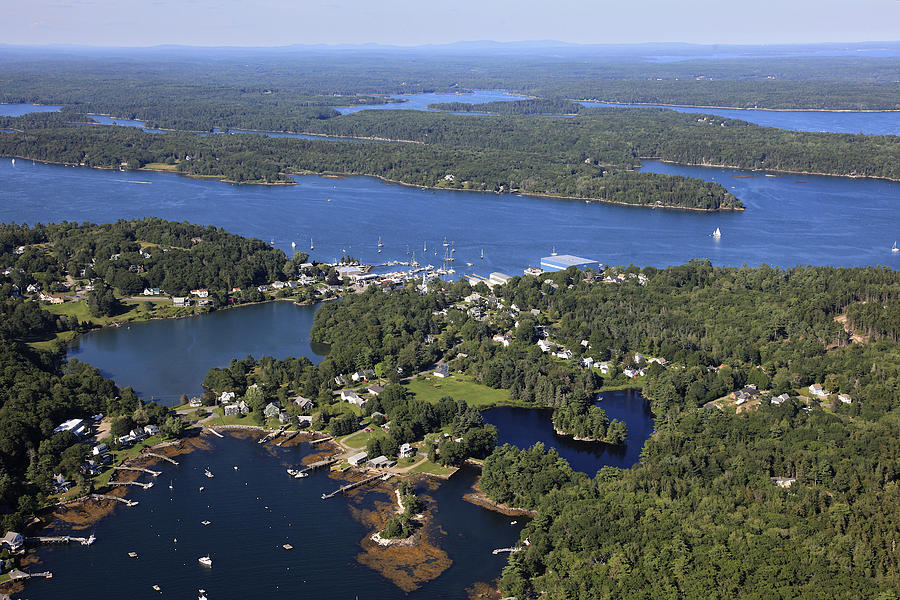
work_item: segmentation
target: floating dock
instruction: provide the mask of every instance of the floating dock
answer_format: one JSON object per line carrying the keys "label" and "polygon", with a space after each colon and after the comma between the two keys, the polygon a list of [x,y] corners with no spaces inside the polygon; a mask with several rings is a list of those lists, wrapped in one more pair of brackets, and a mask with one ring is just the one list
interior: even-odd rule
{"label": "floating dock", "polygon": [[179,465],[179,463],[173,459],[169,457],[159,454],[151,452],[146,452],[142,454],[145,456],[149,456],[170,462],[170,463],[175,465]]}
{"label": "floating dock", "polygon": [[155,485],[151,482],[145,483],[141,482],[134,481],[130,482],[109,482],[108,485],[111,486],[133,486],[140,487],[144,489],[148,489]]}

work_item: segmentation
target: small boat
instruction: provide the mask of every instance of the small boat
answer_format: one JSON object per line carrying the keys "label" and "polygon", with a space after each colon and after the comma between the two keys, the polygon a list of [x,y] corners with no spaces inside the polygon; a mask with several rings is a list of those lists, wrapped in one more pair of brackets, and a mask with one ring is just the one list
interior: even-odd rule
{"label": "small boat", "polygon": [[466,266],[470,266],[469,267],[473,266],[473,263],[469,262],[466,262]]}
{"label": "small boat", "polygon": [[136,552],[130,551],[132,552],[128,552],[128,556],[132,558],[138,558],[138,554]]}
{"label": "small boat", "polygon": [[169,487],[170,490],[173,490],[174,488],[172,483],[170,483],[168,487]]}
{"label": "small boat", "polygon": [[201,590],[198,590],[198,600],[208,600],[207,596],[205,594],[205,590]]}
{"label": "small boat", "polygon": [[287,473],[293,477],[294,476],[296,476],[299,471],[295,469],[289,468],[285,470],[287,471]]}
{"label": "small boat", "polygon": [[152,584],[152,589],[153,589],[158,592],[162,591],[161,590],[160,586],[156,584],[154,584],[153,586]]}
{"label": "small boat", "polygon": [[510,522],[510,525],[515,525],[517,524],[517,520],[514,520]]}
{"label": "small boat", "polygon": [[718,226],[712,234],[713,239],[721,239],[722,235],[722,234]]}
{"label": "small boat", "polygon": [[312,238],[310,240],[310,250],[314,250],[314,246]]}
{"label": "small boat", "polygon": [[202,486],[200,486],[199,490],[200,492],[204,491],[205,488]]}
{"label": "small boat", "polygon": [[208,556],[205,556],[198,558],[198,562],[203,565],[206,566],[211,567],[212,565],[212,561],[210,557]]}
{"label": "small boat", "polygon": [[557,250],[556,249],[554,245],[551,252],[551,256],[557,256],[558,254]]}
{"label": "small boat", "polygon": [[91,534],[86,540],[82,541],[82,545],[88,546],[93,544],[96,540],[95,535]]}
{"label": "small boat", "polygon": [[309,473],[304,471],[298,471],[294,476],[294,478],[305,478],[309,476]]}
{"label": "small boat", "polygon": [[201,524],[205,526],[207,526],[211,524],[211,522],[207,520],[203,520],[205,521],[201,521]]}
{"label": "small boat", "polygon": [[282,547],[286,550],[292,550],[293,548],[294,547],[290,544],[286,544],[288,543],[282,545]]}
{"label": "small boat", "polygon": [[481,253],[481,258],[483,261],[484,257],[484,252],[482,248]]}
{"label": "small boat", "polygon": [[11,162],[12,166],[15,166],[15,159],[13,158]]}
{"label": "small boat", "polygon": [[895,241],[891,249],[891,251],[895,253],[900,251],[897,246],[897,242]]}
{"label": "small boat", "polygon": [[212,478],[215,476],[209,471],[208,467],[206,470],[205,468],[204,475],[208,478]]}
{"label": "small boat", "polygon": [[378,248],[382,248],[384,245],[382,241],[382,239],[379,235],[377,246]]}
{"label": "small boat", "polygon": [[233,465],[233,469],[236,471],[237,471],[239,470],[238,466],[235,465],[234,467]]}

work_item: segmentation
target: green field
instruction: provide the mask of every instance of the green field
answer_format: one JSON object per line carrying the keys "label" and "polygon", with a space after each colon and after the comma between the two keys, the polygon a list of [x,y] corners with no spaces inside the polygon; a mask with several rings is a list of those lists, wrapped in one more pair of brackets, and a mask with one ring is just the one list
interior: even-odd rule
{"label": "green field", "polygon": [[370,432],[366,432],[365,430],[361,430],[338,439],[341,444],[353,449],[362,449],[366,447],[372,436],[383,432],[384,431],[377,427]]}
{"label": "green field", "polygon": [[427,460],[410,470],[410,473],[425,473],[443,476],[450,476],[458,470],[458,467],[445,467]]}
{"label": "green field", "polygon": [[469,376],[461,374],[454,374],[447,378],[436,378],[430,375],[415,378],[404,384],[420,399],[430,402],[436,402],[445,396],[450,396],[457,400],[464,400],[471,405],[481,408],[486,408],[499,405],[509,405],[517,403],[510,400],[508,390],[494,389],[475,382]]}

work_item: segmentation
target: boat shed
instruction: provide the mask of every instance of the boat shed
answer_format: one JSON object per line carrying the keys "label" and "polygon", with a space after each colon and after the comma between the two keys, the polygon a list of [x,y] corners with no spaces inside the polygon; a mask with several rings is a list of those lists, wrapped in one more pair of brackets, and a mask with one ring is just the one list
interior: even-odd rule
{"label": "boat shed", "polygon": [[601,265],[597,260],[588,259],[566,254],[564,255],[549,256],[541,258],[540,266],[543,270],[552,272],[561,271],[573,266],[579,269],[590,269],[600,270]]}
{"label": "boat shed", "polygon": [[364,462],[368,456],[366,452],[360,452],[351,456],[347,459],[348,463],[354,466],[358,466]]}

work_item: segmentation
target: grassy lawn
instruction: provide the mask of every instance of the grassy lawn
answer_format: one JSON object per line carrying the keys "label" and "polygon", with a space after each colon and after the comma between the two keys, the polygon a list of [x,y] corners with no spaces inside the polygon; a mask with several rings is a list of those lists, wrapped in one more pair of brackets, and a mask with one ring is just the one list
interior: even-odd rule
{"label": "grassy lawn", "polygon": [[428,375],[415,378],[404,384],[419,398],[429,402],[435,403],[445,396],[450,396],[457,400],[464,400],[471,405],[481,408],[486,408],[498,405],[513,405],[517,403],[510,400],[508,390],[494,389],[475,382],[469,376],[455,373],[451,377],[442,379]]}
{"label": "grassy lawn", "polygon": [[155,163],[147,163],[142,169],[146,170],[167,171],[177,171],[177,164]]}
{"label": "grassy lawn", "polygon": [[379,427],[370,432],[366,432],[365,430],[361,430],[343,437],[338,440],[341,443],[350,448],[357,449],[364,449],[373,435],[377,435],[381,432],[383,432]]}
{"label": "grassy lawn", "polygon": [[448,476],[454,473],[457,469],[457,467],[445,467],[427,460],[411,470],[410,473],[425,473],[443,476]]}

